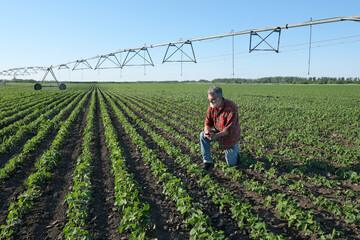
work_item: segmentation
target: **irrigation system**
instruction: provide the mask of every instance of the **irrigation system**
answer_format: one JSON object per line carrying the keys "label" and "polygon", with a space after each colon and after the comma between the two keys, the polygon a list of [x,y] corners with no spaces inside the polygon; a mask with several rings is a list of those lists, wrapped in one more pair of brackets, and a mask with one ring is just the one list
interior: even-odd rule
{"label": "irrigation system", "polygon": [[[248,30],[228,33],[224,34],[178,41],[147,46],[125,49],[92,57],[72,61],[57,65],[45,66],[37,66],[14,68],[1,71],[0,75],[7,76],[13,76],[13,78],[20,75],[30,75],[30,73],[38,73],[40,70],[45,72],[43,78],[34,85],[34,89],[38,90],[42,89],[45,78],[50,74],[56,82],[60,90],[66,90],[66,85],[58,81],[54,73],[53,69],[67,69],[72,70],[93,69],[122,68],[126,66],[135,66],[139,64],[132,64],[132,60],[136,57],[140,57],[144,62],[143,66],[154,66],[149,50],[149,49],[157,47],[167,47],[162,63],[171,62],[196,62],[195,52],[192,43],[194,42],[229,37],[233,37],[239,35],[250,34],[249,53],[256,51],[273,51],[277,53],[279,52],[281,30],[285,29],[337,22],[344,21],[360,21],[360,15],[353,15],[355,16],[339,17],[317,20],[312,20],[305,22],[293,24],[288,24],[280,26]],[[275,46],[271,45],[267,40],[267,38],[272,35],[277,35],[277,45]],[[186,58],[177,59],[173,59],[176,52],[180,52]],[[117,55],[121,53],[126,53],[124,60],[120,61]],[[94,59],[99,59],[94,67],[88,61]],[[111,67],[103,67],[104,62],[110,63]],[[259,34],[261,32],[267,32],[267,35],[264,37]],[[258,42],[254,44],[254,38],[256,38]],[[265,48],[259,48],[264,45],[268,46]],[[311,44],[311,34],[310,36],[310,46]]]}

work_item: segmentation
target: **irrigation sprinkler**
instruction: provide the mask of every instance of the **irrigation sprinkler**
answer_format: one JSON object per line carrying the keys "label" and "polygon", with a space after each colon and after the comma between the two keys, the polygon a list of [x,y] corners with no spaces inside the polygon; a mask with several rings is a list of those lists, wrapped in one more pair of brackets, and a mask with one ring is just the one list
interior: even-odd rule
{"label": "irrigation sprinkler", "polygon": [[[193,42],[230,37],[247,34],[250,34],[249,52],[258,51],[274,51],[279,54],[280,36],[281,30],[285,29],[308,26],[319,24],[324,24],[343,21],[360,21],[360,15],[353,15],[355,16],[339,17],[316,20],[312,20],[305,22],[293,24],[288,24],[280,26],[241,31],[218,35],[204,37],[152,45],[121,50],[84,59],[72,61],[54,66],[59,68],[57,69],[65,68],[69,69],[68,65],[74,64],[72,71],[76,70],[91,69],[119,68],[121,69],[125,66],[155,66],[147,49],[158,47],[167,47],[162,63],[169,62],[192,62],[196,63],[195,53],[192,44]],[[36,72],[37,68],[30,67],[26,68],[13,68],[0,72],[3,76],[12,76],[28,74],[28,70],[32,70]],[[50,72],[61,90],[66,90],[66,84],[60,84],[57,80],[51,66],[44,68],[40,69],[45,71],[45,76],[40,83],[35,84],[34,89],[39,91],[42,87],[42,83],[49,72]],[[277,46],[272,46],[267,40],[270,35],[277,35]],[[145,62],[142,64],[128,64],[135,56],[142,58]],[[119,53],[127,53],[127,54],[123,62],[119,61],[115,55]],[[98,59],[97,65],[93,68],[88,61],[94,59]],[[174,54],[181,52],[181,60],[173,58]],[[104,62],[109,60],[111,67],[101,66]],[[253,44],[253,39],[261,40],[257,44]],[[189,48],[190,53],[186,53],[184,50],[185,47]],[[264,38],[258,33],[268,33]],[[265,49],[261,45],[268,45]],[[184,54],[185,59],[182,58]]]}
{"label": "irrigation sprinkler", "polygon": [[59,83],[53,71],[53,69],[51,65],[50,67],[48,67],[45,71],[45,73],[41,81],[41,83],[39,83],[39,82],[34,85],[34,90],[40,90],[44,87],[55,87],[53,86],[46,86],[46,85],[44,86],[42,85],[49,72],[50,72],[57,84],[57,88],[58,86],[60,90],[64,90],[66,89],[66,85],[63,83]]}

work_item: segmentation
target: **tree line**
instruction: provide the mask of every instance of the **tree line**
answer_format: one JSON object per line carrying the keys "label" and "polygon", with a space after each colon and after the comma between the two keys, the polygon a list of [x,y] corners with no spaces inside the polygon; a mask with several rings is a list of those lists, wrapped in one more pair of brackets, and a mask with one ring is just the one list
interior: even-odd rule
{"label": "tree line", "polygon": [[212,82],[217,83],[235,83],[239,84],[246,83],[274,83],[297,84],[351,84],[360,84],[360,79],[359,77],[351,78],[353,77],[348,78],[342,77],[335,78],[337,77],[310,77],[306,78],[302,77],[283,77],[279,76],[277,77],[265,77],[256,79],[234,78],[219,78],[212,80]]}
{"label": "tree line", "polygon": [[[136,83],[142,82],[143,83],[151,83],[155,82],[162,83],[187,82],[196,82],[211,83],[209,82],[218,83],[241,84],[249,83],[266,84],[266,83],[273,84],[282,84],[280,83],[287,84],[360,84],[360,77],[352,77],[348,78],[342,77],[307,77],[309,78],[301,77],[284,77],[278,76],[276,77],[266,77],[254,79],[240,78],[217,78],[212,80],[208,80],[202,79],[197,81],[195,80],[190,80],[178,81],[174,80],[164,81],[136,81]],[[8,82],[36,83],[37,81],[33,79],[14,79],[10,80],[4,80]],[[85,82],[81,81],[81,83],[97,83],[95,82]],[[118,82],[107,82],[110,83],[120,83]]]}

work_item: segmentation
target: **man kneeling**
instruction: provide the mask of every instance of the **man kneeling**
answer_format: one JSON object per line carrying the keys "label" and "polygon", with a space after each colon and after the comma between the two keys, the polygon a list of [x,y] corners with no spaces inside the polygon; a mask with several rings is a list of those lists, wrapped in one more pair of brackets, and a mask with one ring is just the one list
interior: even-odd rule
{"label": "man kneeling", "polygon": [[240,139],[240,129],[238,113],[236,104],[230,100],[224,98],[221,87],[213,86],[209,88],[208,93],[209,106],[207,110],[204,126],[204,131],[200,135],[200,141],[204,165],[201,167],[207,171],[212,165],[212,161],[210,147],[211,142],[218,141],[219,143],[219,148],[225,152],[225,157],[226,161],[229,166],[235,166],[237,163],[238,147],[238,143]]}

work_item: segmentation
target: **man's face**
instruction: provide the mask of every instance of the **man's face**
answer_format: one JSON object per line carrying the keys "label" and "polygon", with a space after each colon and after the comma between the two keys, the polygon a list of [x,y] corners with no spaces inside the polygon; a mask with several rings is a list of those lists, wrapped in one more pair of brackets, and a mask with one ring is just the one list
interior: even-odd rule
{"label": "man's face", "polygon": [[221,102],[220,103],[220,99],[218,96],[218,99],[215,95],[209,94],[208,93],[208,97],[209,103],[211,108],[215,108],[219,107],[219,106]]}

